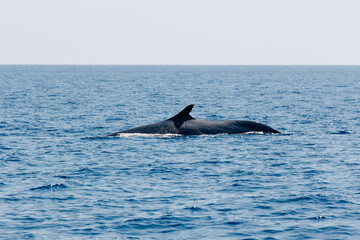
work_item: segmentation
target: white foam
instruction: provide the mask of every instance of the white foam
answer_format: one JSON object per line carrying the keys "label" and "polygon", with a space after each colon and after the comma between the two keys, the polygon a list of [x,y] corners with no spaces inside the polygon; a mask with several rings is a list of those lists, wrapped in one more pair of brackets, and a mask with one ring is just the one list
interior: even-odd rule
{"label": "white foam", "polygon": [[156,134],[138,133],[118,133],[117,136],[120,137],[140,137],[157,138],[172,138],[182,136],[184,135],[178,134]]}
{"label": "white foam", "polygon": [[[138,137],[157,138],[170,138],[186,136],[188,135],[176,134],[169,134],[171,133],[164,134],[156,133],[158,134],[142,133],[118,133],[117,136],[120,137]],[[261,135],[268,134],[261,131],[252,131],[243,133],[237,134],[234,135]],[[200,134],[200,136],[215,137],[215,136],[224,135],[230,135],[227,133],[221,133],[217,134]]]}
{"label": "white foam", "polygon": [[261,135],[266,134],[264,132],[260,131],[251,131],[243,133],[240,134],[247,135]]}

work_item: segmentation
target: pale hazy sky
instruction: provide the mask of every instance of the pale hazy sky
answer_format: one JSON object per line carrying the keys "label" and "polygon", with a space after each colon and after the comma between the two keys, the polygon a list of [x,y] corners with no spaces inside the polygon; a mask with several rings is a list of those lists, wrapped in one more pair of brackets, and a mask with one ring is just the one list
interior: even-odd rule
{"label": "pale hazy sky", "polygon": [[127,0],[0,0],[0,64],[233,64],[237,65],[260,64],[343,64],[360,65],[360,0]]}

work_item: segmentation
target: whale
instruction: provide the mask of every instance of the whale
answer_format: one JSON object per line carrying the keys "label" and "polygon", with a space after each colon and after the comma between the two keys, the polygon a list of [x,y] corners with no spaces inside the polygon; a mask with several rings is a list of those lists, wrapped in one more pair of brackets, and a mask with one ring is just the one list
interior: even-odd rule
{"label": "whale", "polygon": [[190,115],[190,113],[195,105],[191,104],[186,107],[176,115],[166,120],[121,131],[110,134],[107,136],[120,136],[123,134],[167,134],[190,135],[203,135],[226,134],[244,134],[253,133],[276,134],[281,133],[271,127],[257,121],[243,120],[233,120],[213,121],[196,119]]}

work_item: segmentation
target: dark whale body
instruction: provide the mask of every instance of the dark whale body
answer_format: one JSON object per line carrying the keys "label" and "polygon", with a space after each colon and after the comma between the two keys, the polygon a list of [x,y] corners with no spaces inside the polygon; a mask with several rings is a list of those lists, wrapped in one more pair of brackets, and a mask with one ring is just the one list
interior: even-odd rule
{"label": "dark whale body", "polygon": [[255,121],[241,120],[212,121],[200,120],[193,118],[190,113],[194,105],[190,105],[185,108],[179,113],[173,117],[167,120],[152,124],[142,126],[114,133],[108,136],[117,136],[126,133],[154,134],[170,134],[191,135],[214,134],[239,134],[251,132],[264,133],[280,133],[280,132],[264,124]]}

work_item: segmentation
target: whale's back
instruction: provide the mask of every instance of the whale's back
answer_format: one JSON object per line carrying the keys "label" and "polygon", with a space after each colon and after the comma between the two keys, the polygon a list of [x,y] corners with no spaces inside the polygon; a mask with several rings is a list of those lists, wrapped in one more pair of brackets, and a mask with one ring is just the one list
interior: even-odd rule
{"label": "whale's back", "polygon": [[183,125],[178,129],[179,134],[188,135],[214,134],[238,134],[250,132],[275,133],[279,133],[280,132],[264,124],[255,121],[241,120],[212,121],[202,120],[192,119],[194,120],[189,120],[183,123]]}

